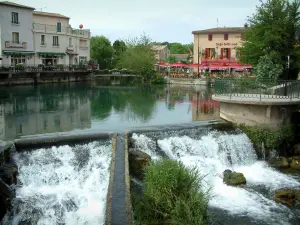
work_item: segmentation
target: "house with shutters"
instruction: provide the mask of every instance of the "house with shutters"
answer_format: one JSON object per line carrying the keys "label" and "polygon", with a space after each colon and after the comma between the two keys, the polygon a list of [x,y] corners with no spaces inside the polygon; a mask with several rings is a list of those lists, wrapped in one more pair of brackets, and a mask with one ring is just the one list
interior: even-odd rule
{"label": "house with shutters", "polygon": [[70,18],[66,16],[56,13],[43,12],[37,11],[33,11],[33,22],[34,42],[36,54],[35,57],[35,65],[39,64],[48,65],[75,65],[81,63],[85,64],[90,58],[90,29],[76,29],[72,28],[69,22]]}
{"label": "house with shutters", "polygon": [[218,59],[231,60],[235,60],[239,57],[239,53],[236,47],[240,47],[242,43],[242,38],[241,40],[242,35],[246,28],[244,27],[221,27],[219,28],[215,28],[203,30],[193,31],[192,33],[194,36],[194,63],[198,63],[198,53],[199,55],[199,60],[213,60]]}
{"label": "house with shutters", "polygon": [[0,1],[0,13],[1,35],[1,46],[2,64],[3,66],[10,65],[15,65],[19,63],[28,64],[34,64],[34,49],[32,27],[33,7],[23,5],[11,2],[5,1]]}

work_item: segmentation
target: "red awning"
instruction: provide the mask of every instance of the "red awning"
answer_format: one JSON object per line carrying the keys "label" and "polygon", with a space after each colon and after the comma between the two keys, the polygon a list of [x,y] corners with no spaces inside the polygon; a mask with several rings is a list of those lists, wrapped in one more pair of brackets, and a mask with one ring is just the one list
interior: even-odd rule
{"label": "red awning", "polygon": [[170,66],[173,67],[188,67],[188,65],[183,63],[178,62],[178,63],[171,64]]}

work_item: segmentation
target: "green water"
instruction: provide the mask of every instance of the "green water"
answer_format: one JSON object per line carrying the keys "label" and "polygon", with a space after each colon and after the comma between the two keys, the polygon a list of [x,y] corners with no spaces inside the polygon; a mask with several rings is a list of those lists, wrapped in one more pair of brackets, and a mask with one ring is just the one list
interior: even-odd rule
{"label": "green water", "polygon": [[59,132],[112,131],[117,132],[121,132],[139,127],[152,126],[158,126],[188,123],[196,121],[203,121],[219,119],[219,106],[218,102],[212,101],[211,97],[213,90],[207,87],[185,86],[104,86],[99,82],[92,82],[90,83],[50,84],[46,85],[30,86],[0,87],[0,140],[12,140],[23,136],[36,135]]}

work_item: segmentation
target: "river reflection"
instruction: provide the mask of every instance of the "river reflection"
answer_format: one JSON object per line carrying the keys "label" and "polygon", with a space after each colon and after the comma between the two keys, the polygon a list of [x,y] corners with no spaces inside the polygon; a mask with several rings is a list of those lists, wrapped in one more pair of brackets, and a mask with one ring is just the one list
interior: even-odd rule
{"label": "river reflection", "polygon": [[218,102],[212,101],[211,97],[213,90],[207,87],[185,86],[171,86],[169,85],[160,87],[152,86],[140,86],[136,87],[132,86],[123,87],[113,86],[106,87],[96,83],[75,83],[71,84],[55,84],[35,86],[1,87],[0,92],[0,139],[5,140],[12,140],[21,136],[43,134],[47,133],[62,132],[86,130],[91,131],[113,131],[120,132],[134,127],[177,124],[203,120],[212,120],[219,119],[219,106]]}

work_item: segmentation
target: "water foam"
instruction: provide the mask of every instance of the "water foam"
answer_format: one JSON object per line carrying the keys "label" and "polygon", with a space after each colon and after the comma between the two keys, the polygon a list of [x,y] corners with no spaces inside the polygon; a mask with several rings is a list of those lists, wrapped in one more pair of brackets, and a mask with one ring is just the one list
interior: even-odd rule
{"label": "water foam", "polygon": [[109,168],[111,157],[111,143],[100,144],[98,141],[83,145],[54,147],[47,149],[39,149],[31,152],[17,153],[15,159],[19,167],[19,180],[20,186],[16,191],[16,198],[14,201],[14,215],[9,219],[6,217],[4,224],[27,224],[50,225],[60,224],[73,225],[87,224],[89,225],[104,224],[105,216],[105,208],[107,191],[109,179]]}
{"label": "water foam", "polygon": [[[216,131],[212,131],[198,138],[191,138],[187,136],[174,136],[161,139],[157,141],[159,148],[164,151],[169,158],[182,161],[185,165],[190,167],[195,166],[206,176],[204,179],[205,188],[210,190],[212,198],[209,204],[211,208],[219,208],[234,216],[247,216],[263,222],[263,224],[289,224],[289,219],[293,217],[291,210],[284,206],[273,201],[270,193],[275,190],[284,187],[299,187],[300,183],[290,176],[281,173],[271,168],[264,162],[258,161],[251,142],[245,134],[229,134]],[[222,174],[225,169],[230,169],[239,172],[243,172],[247,180],[247,186],[243,188],[227,186],[222,179]],[[139,135],[135,134],[132,136],[135,141],[137,147],[157,159],[156,151],[153,149],[155,141],[144,135]],[[262,193],[257,190],[261,186],[269,191]]]}

